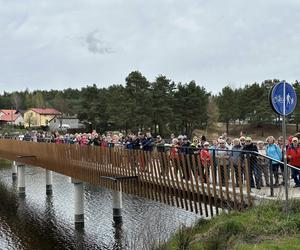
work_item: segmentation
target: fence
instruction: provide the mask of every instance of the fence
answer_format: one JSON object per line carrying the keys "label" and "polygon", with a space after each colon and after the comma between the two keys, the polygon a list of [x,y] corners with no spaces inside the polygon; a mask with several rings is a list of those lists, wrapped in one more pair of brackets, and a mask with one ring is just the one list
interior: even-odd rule
{"label": "fence", "polygon": [[195,212],[205,216],[213,216],[224,210],[242,210],[253,205],[257,200],[271,196],[277,197],[281,195],[279,191],[279,182],[283,180],[274,167],[274,162],[278,163],[278,169],[281,163],[253,152],[215,149],[211,150],[189,151],[183,152],[179,150],[174,154],[172,150],[165,152],[134,150],[128,150],[121,146],[109,147],[84,146],[80,145],[41,143],[4,139],[0,139],[0,157],[51,170],[93,184],[116,190],[120,187],[119,183],[121,182],[122,192],[142,197]]}

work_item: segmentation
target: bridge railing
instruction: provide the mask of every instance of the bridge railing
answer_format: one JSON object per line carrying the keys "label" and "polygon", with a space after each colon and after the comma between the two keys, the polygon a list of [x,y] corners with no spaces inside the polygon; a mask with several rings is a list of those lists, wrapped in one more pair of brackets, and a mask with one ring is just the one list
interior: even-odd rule
{"label": "bridge railing", "polygon": [[[256,152],[213,149],[209,150],[171,150],[157,151],[130,150],[121,146],[109,147],[99,147],[93,146],[31,142],[5,139],[0,139],[0,157],[47,169],[93,184],[116,190],[121,186],[123,192],[175,206],[198,213],[205,216],[213,216],[223,210],[241,210],[252,205],[261,198],[270,196],[279,197],[281,188],[277,183],[274,174],[273,164],[276,160],[260,155]],[[278,184],[283,178],[278,176]]]}

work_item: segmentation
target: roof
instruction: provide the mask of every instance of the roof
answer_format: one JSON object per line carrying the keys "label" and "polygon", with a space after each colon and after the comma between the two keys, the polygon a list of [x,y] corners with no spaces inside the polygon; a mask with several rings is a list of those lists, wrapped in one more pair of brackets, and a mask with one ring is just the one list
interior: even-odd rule
{"label": "roof", "polygon": [[5,113],[0,117],[0,121],[4,121],[9,122],[14,121],[22,114],[18,113],[15,113],[18,111],[14,110],[1,109],[0,112]]}
{"label": "roof", "polygon": [[3,112],[5,114],[11,114],[11,112],[16,113],[16,110],[14,109],[1,109],[0,112]]}
{"label": "roof", "polygon": [[61,115],[63,114],[59,111],[55,109],[51,108],[31,108],[32,111],[43,115]]}

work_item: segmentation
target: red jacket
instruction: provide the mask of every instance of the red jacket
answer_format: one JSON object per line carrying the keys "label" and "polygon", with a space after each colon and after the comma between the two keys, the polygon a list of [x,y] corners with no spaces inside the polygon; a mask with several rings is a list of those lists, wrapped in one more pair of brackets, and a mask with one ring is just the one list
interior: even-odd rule
{"label": "red jacket", "polygon": [[202,165],[205,166],[209,166],[210,164],[210,155],[209,150],[203,149],[200,151],[200,156]]}
{"label": "red jacket", "polygon": [[287,158],[289,162],[289,164],[293,166],[300,167],[300,146],[296,147],[298,148],[290,147],[288,148],[287,153]]}
{"label": "red jacket", "polygon": [[170,151],[170,157],[173,158],[178,158],[178,149],[176,145],[174,146],[173,144]]}

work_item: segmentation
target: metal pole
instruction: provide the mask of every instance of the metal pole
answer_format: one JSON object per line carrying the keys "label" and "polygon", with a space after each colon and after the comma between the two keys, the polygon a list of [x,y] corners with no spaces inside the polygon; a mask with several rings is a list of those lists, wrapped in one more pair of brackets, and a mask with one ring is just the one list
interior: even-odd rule
{"label": "metal pole", "polygon": [[46,170],[46,195],[51,195],[52,193],[52,171],[47,169]]}
{"label": "metal pole", "polygon": [[17,172],[18,176],[17,179],[18,183],[17,184],[18,188],[18,192],[19,196],[25,196],[25,165],[22,163],[17,163],[18,168]]}
{"label": "metal pole", "polygon": [[83,182],[80,180],[79,180],[72,178],[71,180],[74,185],[74,210],[75,228],[77,229],[84,228],[84,193]]}
{"label": "metal pole", "polygon": [[117,187],[117,190],[113,190],[112,194],[113,198],[112,204],[113,206],[113,220],[116,222],[121,222],[122,220],[122,189],[121,182],[116,181],[118,182],[116,183]]}
{"label": "metal pole", "polygon": [[286,84],[284,80],[283,85],[283,117],[282,124],[283,142],[283,149],[284,167],[284,174],[285,192],[285,212],[288,213],[288,183],[287,166],[286,147],[285,143],[286,141],[286,102]]}
{"label": "metal pole", "polygon": [[274,195],[274,190],[273,175],[272,160],[268,161],[270,162],[269,164],[270,180],[270,196],[273,197]]}
{"label": "metal pole", "polygon": [[17,164],[14,160],[12,163],[12,179],[15,180],[17,179]]}

